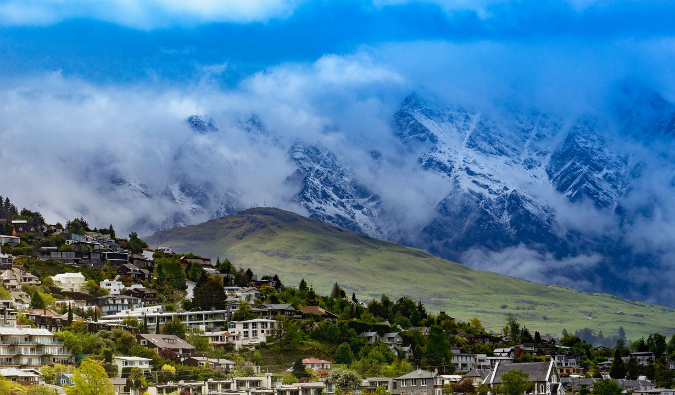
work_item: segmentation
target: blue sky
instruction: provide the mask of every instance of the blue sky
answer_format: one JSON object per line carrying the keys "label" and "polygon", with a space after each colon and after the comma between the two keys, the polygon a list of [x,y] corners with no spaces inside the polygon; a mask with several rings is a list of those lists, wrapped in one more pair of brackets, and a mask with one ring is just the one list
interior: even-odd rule
{"label": "blue sky", "polygon": [[77,76],[96,83],[193,82],[200,79],[206,66],[228,64],[220,82],[232,84],[260,70],[290,62],[312,62],[326,54],[350,55],[364,48],[378,48],[389,43],[440,42],[468,45],[479,42],[526,45],[553,47],[558,43],[588,48],[624,42],[629,57],[637,46],[664,45],[662,41],[672,39],[675,27],[670,19],[675,13],[675,3],[667,1],[604,1],[578,0],[464,1],[460,0],[415,2],[399,1],[240,1],[226,2],[204,1],[195,6],[182,5],[174,1],[102,1],[0,1],[0,72],[5,76],[22,76],[48,71],[59,71],[65,76]]}

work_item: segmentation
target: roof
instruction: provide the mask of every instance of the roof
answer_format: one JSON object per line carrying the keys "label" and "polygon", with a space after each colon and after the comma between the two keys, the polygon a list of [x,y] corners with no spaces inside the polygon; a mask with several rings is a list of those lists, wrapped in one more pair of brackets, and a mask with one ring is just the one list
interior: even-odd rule
{"label": "roof", "polygon": [[433,378],[437,376],[437,372],[431,372],[424,370],[419,369],[415,371],[414,371],[402,376],[396,378],[397,380],[406,379],[428,378]]}
{"label": "roof", "polygon": [[152,359],[140,357],[130,356],[115,356],[112,358],[127,361],[151,361]]}
{"label": "roof", "polygon": [[184,340],[175,335],[161,334],[140,334],[141,337],[147,340],[157,347],[162,349],[166,348],[173,349],[192,349],[196,348]]}
{"label": "roof", "polygon": [[109,378],[110,382],[115,386],[126,385],[126,381],[128,381],[124,378]]}
{"label": "roof", "polygon": [[333,362],[329,361],[315,358],[306,358],[302,360],[302,362],[303,364],[312,363],[331,364]]}
{"label": "roof", "polygon": [[3,327],[0,327],[0,335],[27,335],[50,336],[54,336],[48,329],[28,328]]}
{"label": "roof", "polygon": [[537,382],[547,381],[553,362],[539,362],[523,363],[497,364],[491,375],[487,379],[489,384],[497,384],[502,383],[502,375],[512,370],[520,370],[529,375],[529,381]]}
{"label": "roof", "polygon": [[301,310],[303,314],[308,314],[327,315],[334,316],[336,315],[318,306],[302,306]]}
{"label": "roof", "polygon": [[5,377],[17,377],[15,376],[24,377],[38,377],[38,375],[32,372],[30,372],[15,368],[4,368],[0,369],[0,374]]}
{"label": "roof", "polygon": [[471,370],[470,371],[462,377],[467,378],[472,378],[477,377],[483,379],[485,379],[491,372],[491,370],[481,369],[475,369],[475,368]]}

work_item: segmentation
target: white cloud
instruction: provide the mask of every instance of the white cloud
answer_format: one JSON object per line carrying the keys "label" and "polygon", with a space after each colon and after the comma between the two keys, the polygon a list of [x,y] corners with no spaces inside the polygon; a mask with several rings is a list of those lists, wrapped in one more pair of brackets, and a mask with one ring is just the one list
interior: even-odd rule
{"label": "white cloud", "polygon": [[87,0],[8,0],[0,3],[0,24],[9,25],[41,25],[57,23],[64,20],[80,17],[93,18],[136,28],[148,29],[176,25],[188,26],[200,23],[219,22],[229,22],[242,23],[262,21],[290,16],[303,0],[230,0],[226,1],[212,0],[189,1],[171,0],[111,0],[107,1]]}

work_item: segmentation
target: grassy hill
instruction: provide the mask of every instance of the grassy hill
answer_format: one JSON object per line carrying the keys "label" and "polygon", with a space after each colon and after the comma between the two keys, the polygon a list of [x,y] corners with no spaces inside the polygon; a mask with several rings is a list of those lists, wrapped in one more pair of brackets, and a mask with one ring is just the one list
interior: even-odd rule
{"label": "grassy hill", "polygon": [[634,339],[655,332],[670,335],[675,333],[675,310],[661,306],[628,300],[605,294],[589,294],[558,286],[543,285],[490,272],[473,270],[459,264],[438,258],[420,250],[405,247],[395,243],[371,238],[286,211],[270,208],[257,208],[197,225],[163,231],[143,239],[153,247],[168,246],[178,253],[192,252],[212,258],[228,258],[238,267],[250,268],[257,274],[278,274],[285,284],[297,285],[303,277],[320,293],[327,294],[336,280],[346,290],[355,292],[359,299],[376,298],[384,293],[393,298],[405,295],[424,302],[431,311],[445,310],[451,316],[464,320],[478,316],[488,330],[501,331],[507,314],[512,313],[532,330],[559,336],[564,327],[569,331],[588,327],[613,336],[622,325],[628,337]]}

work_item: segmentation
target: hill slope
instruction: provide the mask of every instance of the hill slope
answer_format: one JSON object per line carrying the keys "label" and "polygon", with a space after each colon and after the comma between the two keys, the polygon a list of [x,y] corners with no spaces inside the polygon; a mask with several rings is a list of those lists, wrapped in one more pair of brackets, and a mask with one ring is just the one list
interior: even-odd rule
{"label": "hill slope", "polygon": [[572,331],[588,327],[612,336],[622,326],[630,339],[654,332],[674,334],[675,310],[652,304],[631,301],[605,294],[586,294],[564,287],[543,285],[494,273],[474,270],[395,243],[375,239],[286,211],[270,208],[256,208],[200,224],[158,232],[144,240],[152,246],[168,246],[178,253],[193,252],[212,257],[228,258],[237,266],[248,267],[261,274],[278,274],[285,283],[294,285],[304,278],[320,292],[326,294],[337,280],[345,289],[355,292],[359,299],[379,297],[383,293],[395,298],[406,295],[426,303],[431,310],[444,310],[450,315],[463,320],[478,316],[489,330],[501,331],[506,314],[511,313],[533,330],[559,335],[563,328]]}

